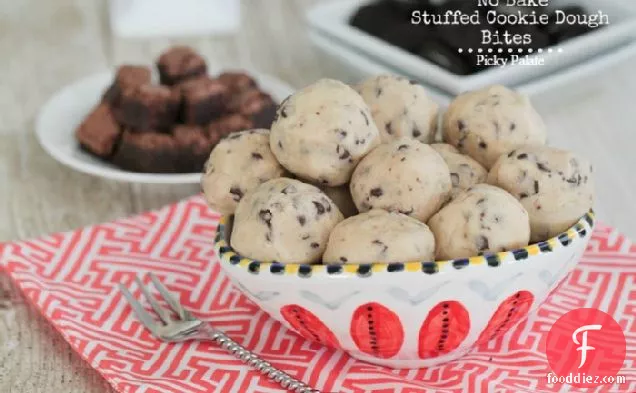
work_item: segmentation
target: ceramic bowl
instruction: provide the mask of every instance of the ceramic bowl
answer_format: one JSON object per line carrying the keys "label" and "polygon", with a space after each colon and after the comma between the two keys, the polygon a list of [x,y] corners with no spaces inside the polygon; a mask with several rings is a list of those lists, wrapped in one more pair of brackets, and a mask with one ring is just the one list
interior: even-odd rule
{"label": "ceramic bowl", "polygon": [[332,265],[310,265],[255,261],[237,254],[229,245],[233,217],[224,217],[219,224],[215,241],[215,248],[223,269],[242,292],[274,318],[307,339],[345,351],[357,359],[393,368],[420,368],[436,365],[459,358],[475,346],[501,335],[538,307],[575,266],[585,250],[594,226],[594,214],[590,211],[567,231],[551,239],[516,250],[483,256],[445,261]]}
{"label": "ceramic bowl", "polygon": [[[633,41],[636,34],[636,8],[615,0],[577,0],[576,3],[586,8],[590,14],[600,10],[609,17],[610,24],[604,27],[571,39],[552,47],[543,49],[541,54],[533,53],[528,55],[530,59],[543,60],[543,65],[526,65],[518,64],[501,67],[493,67],[473,75],[456,75],[427,60],[399,48],[349,25],[348,21],[358,8],[376,0],[333,0],[319,2],[309,10],[306,16],[310,30],[332,39],[336,43],[345,47],[347,52],[354,52],[362,55],[372,61],[392,69],[397,73],[438,88],[452,96],[489,85],[498,84],[509,86],[519,86],[535,79],[542,80],[559,71],[589,60],[597,56],[611,56],[615,49]],[[550,5],[558,9],[573,2],[572,0],[551,0]],[[477,50],[481,48],[464,48]]]}

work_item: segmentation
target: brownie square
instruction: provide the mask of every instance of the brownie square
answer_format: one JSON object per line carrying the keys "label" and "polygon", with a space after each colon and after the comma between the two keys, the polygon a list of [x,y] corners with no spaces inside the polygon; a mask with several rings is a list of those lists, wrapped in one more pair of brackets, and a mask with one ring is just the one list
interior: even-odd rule
{"label": "brownie square", "polygon": [[122,92],[122,91],[140,86],[141,85],[151,83],[151,72],[150,67],[133,65],[124,65],[119,67],[118,68],[113,82],[111,85],[103,95],[103,101],[107,102],[113,105],[117,104]]}
{"label": "brownie square", "polygon": [[176,89],[171,89],[164,86],[145,84],[131,89],[124,90],[115,111],[116,119],[124,126],[133,130],[139,131],[146,130],[169,131],[172,126],[177,120],[179,112],[181,100],[181,93]]}
{"label": "brownie square", "polygon": [[255,126],[251,120],[240,114],[229,114],[209,124],[207,128],[207,135],[212,146],[215,146],[219,140],[231,133],[249,129],[251,129]]}
{"label": "brownie square", "polygon": [[229,92],[227,86],[218,80],[206,76],[188,80],[179,85],[182,93],[182,102],[181,119],[185,124],[202,125],[207,125],[213,120],[221,116],[225,110]]}
{"label": "brownie square", "polygon": [[174,173],[178,172],[176,164],[179,153],[172,135],[161,133],[137,133],[126,130],[123,134],[118,147],[112,158],[112,163],[125,170],[136,172],[151,173]]}
{"label": "brownie square", "polygon": [[247,90],[251,90],[257,88],[257,83],[252,77],[245,73],[241,72],[224,72],[218,76],[219,81],[220,81],[226,85],[232,94],[236,94],[241,93]]}
{"label": "brownie square", "polygon": [[231,110],[240,114],[250,120],[255,128],[270,128],[275,116],[277,108],[276,104],[270,95],[258,89],[251,89],[253,90],[248,90],[239,95],[234,97],[230,104]]}
{"label": "brownie square", "polygon": [[99,157],[106,159],[111,156],[117,144],[121,134],[121,130],[112,113],[110,106],[106,103],[100,103],[83,121],[76,130],[76,138],[83,149]]}
{"label": "brownie square", "polygon": [[201,172],[206,161],[212,149],[211,143],[206,134],[204,128],[200,126],[184,125],[177,125],[173,131],[174,140],[179,154],[176,164],[177,172],[184,173],[188,173]]}
{"label": "brownie square", "polygon": [[174,46],[162,54],[157,61],[157,66],[160,78],[160,83],[171,86],[179,83],[191,78],[207,74],[207,66],[204,58],[197,53],[192,48],[185,46]]}

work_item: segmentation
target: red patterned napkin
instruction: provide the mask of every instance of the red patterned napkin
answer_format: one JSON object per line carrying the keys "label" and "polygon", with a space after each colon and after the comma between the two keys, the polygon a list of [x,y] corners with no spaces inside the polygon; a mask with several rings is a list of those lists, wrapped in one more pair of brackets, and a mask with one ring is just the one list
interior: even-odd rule
{"label": "red patterned napkin", "polygon": [[121,282],[133,287],[135,296],[140,292],[132,283],[134,275],[154,271],[171,290],[179,294],[181,302],[199,317],[210,321],[250,349],[258,353],[278,367],[325,392],[373,393],[460,392],[564,392],[569,386],[549,386],[546,377],[549,370],[544,351],[548,328],[567,310],[582,307],[595,307],[610,313],[624,329],[628,345],[627,359],[621,374],[627,377],[627,384],[596,388],[598,392],[635,392],[636,386],[636,246],[611,228],[599,225],[579,266],[539,310],[502,338],[488,343],[460,360],[438,367],[416,370],[392,370],[354,360],[341,351],[328,349],[307,341],[287,330],[239,293],[223,274],[215,260],[212,241],[218,217],[207,208],[199,196],[154,212],[35,240],[0,245],[0,263],[28,298],[55,327],[78,353],[107,379],[117,391],[127,393],[154,392],[197,393],[220,392],[281,392],[279,388],[210,343],[164,344],[153,338],[136,319],[115,285]]}

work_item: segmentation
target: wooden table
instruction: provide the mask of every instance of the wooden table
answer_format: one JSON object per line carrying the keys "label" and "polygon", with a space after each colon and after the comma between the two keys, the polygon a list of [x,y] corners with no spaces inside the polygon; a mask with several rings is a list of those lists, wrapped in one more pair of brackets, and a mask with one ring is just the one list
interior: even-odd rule
{"label": "wooden table", "polygon": [[[306,36],[302,13],[318,0],[243,0],[244,28],[240,34],[231,37],[178,40],[121,40],[109,35],[106,1],[72,0],[0,0],[0,165],[0,241],[23,239],[75,228],[133,214],[161,206],[197,192],[199,186],[163,186],[117,183],[78,173],[57,163],[38,146],[33,134],[34,119],[39,108],[56,90],[80,77],[104,70],[121,62],[149,63],[170,44],[180,42],[192,45],[208,56],[213,67],[250,66],[275,75],[298,88],[322,76],[352,78],[313,50]],[[595,166],[598,196],[597,209],[602,220],[620,228],[636,239],[636,186],[634,144],[636,78],[632,64],[626,64],[588,81],[580,81],[578,88],[536,98],[535,102],[550,128],[550,143],[577,151],[590,158]],[[105,381],[75,354],[65,342],[26,301],[5,275],[0,272],[0,391],[15,393],[49,392],[84,393],[112,391]]]}

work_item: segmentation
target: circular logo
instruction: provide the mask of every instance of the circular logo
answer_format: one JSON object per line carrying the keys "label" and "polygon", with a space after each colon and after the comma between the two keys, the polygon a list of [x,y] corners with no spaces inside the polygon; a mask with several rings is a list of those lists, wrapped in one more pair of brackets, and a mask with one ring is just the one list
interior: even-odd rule
{"label": "circular logo", "polygon": [[626,354],[626,341],[622,328],[608,313],[592,308],[580,308],[567,313],[557,320],[548,333],[546,347],[546,352],[549,364],[554,374],[558,377],[557,381],[577,387],[586,388],[611,383],[622,367]]}

